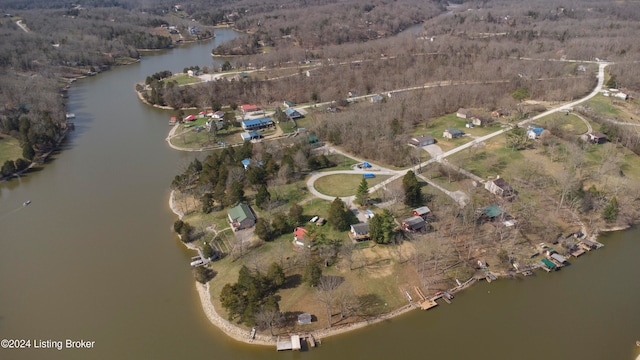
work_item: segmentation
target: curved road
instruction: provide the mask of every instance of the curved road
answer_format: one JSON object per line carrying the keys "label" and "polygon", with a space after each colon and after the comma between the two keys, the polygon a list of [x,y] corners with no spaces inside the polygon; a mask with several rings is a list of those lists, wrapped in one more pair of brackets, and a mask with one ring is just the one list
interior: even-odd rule
{"label": "curved road", "polygon": [[[402,170],[396,171],[388,170],[396,174],[392,177],[370,188],[368,192],[372,193],[384,187],[388,184],[404,176],[410,170],[417,174],[419,169],[432,163],[437,162],[477,144],[488,140],[504,133],[510,129],[502,129],[495,132],[478,138],[470,142],[443,153],[436,157],[415,166]],[[580,99],[557,107],[544,112],[531,118],[519,122],[517,126],[523,126],[536,120],[557,112],[571,109],[571,108],[596,96],[601,90],[604,83],[604,69],[611,63],[605,62],[599,62],[598,82],[597,85],[591,93]],[[328,172],[315,174],[307,180],[307,186],[309,191],[316,196],[326,199],[332,200],[335,198],[318,193],[313,184],[319,177],[333,174],[342,173],[353,174],[359,172],[353,171],[339,171],[335,172]],[[449,192],[445,192],[459,203],[464,203],[464,199],[454,196]],[[346,197],[342,199],[351,201],[354,197]],[[422,176],[421,178],[431,184],[433,184]],[[422,86],[415,89],[423,88]]]}

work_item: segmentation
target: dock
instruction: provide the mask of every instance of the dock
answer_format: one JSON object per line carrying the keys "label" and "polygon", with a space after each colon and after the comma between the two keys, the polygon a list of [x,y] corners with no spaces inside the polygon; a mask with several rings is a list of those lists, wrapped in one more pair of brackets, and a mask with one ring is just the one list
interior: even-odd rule
{"label": "dock", "polygon": [[291,338],[289,337],[285,337],[281,338],[279,335],[277,338],[276,345],[277,352],[278,351],[292,350],[292,345]]}
{"label": "dock", "polygon": [[420,299],[419,304],[422,310],[427,310],[438,305],[435,301],[435,300],[427,298],[424,294],[419,287],[415,286],[414,289],[418,295]]}
{"label": "dock", "polygon": [[316,342],[314,336],[313,338],[313,334],[309,334],[308,339],[307,337],[310,347],[315,348],[316,346]]}
{"label": "dock", "polygon": [[295,351],[300,351],[301,349],[301,343],[300,336],[298,335],[292,335],[291,338],[292,350]]}

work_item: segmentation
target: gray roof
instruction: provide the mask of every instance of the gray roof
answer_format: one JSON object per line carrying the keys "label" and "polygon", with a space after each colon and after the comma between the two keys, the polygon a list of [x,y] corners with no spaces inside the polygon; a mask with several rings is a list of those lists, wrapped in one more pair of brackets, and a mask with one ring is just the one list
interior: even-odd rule
{"label": "gray roof", "polygon": [[352,230],[357,234],[360,234],[369,233],[369,224],[367,223],[357,223],[359,224],[355,224],[351,225]]}
{"label": "gray roof", "polygon": [[429,208],[426,206],[422,206],[424,207],[420,207],[413,210],[419,214],[427,214],[431,212]]}
{"label": "gray roof", "polygon": [[425,220],[422,217],[418,216],[413,216],[402,221],[413,228],[419,228],[425,226],[426,224]]}

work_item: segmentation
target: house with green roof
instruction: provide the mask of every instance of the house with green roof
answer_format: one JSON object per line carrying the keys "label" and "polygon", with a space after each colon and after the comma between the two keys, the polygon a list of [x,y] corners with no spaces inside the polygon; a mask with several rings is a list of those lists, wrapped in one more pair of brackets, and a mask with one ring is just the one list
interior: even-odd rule
{"label": "house with green roof", "polygon": [[249,228],[254,226],[256,221],[256,217],[251,208],[247,204],[243,203],[239,203],[238,205],[228,210],[228,218],[230,223],[234,230],[239,230]]}

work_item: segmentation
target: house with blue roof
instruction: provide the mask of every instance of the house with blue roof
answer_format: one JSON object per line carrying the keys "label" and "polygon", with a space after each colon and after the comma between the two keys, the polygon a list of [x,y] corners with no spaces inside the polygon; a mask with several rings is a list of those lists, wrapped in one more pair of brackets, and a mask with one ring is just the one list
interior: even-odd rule
{"label": "house with blue roof", "polygon": [[247,120],[242,121],[241,125],[244,130],[256,130],[263,129],[269,127],[274,126],[274,122],[271,118],[265,117],[267,118],[263,118]]}
{"label": "house with blue roof", "polygon": [[299,112],[293,108],[289,107],[284,110],[284,113],[291,119],[298,119],[303,117],[303,115]]}
{"label": "house with blue roof", "polygon": [[544,130],[544,128],[539,127],[529,126],[527,132],[527,136],[528,138],[533,140],[537,138],[541,135]]}

